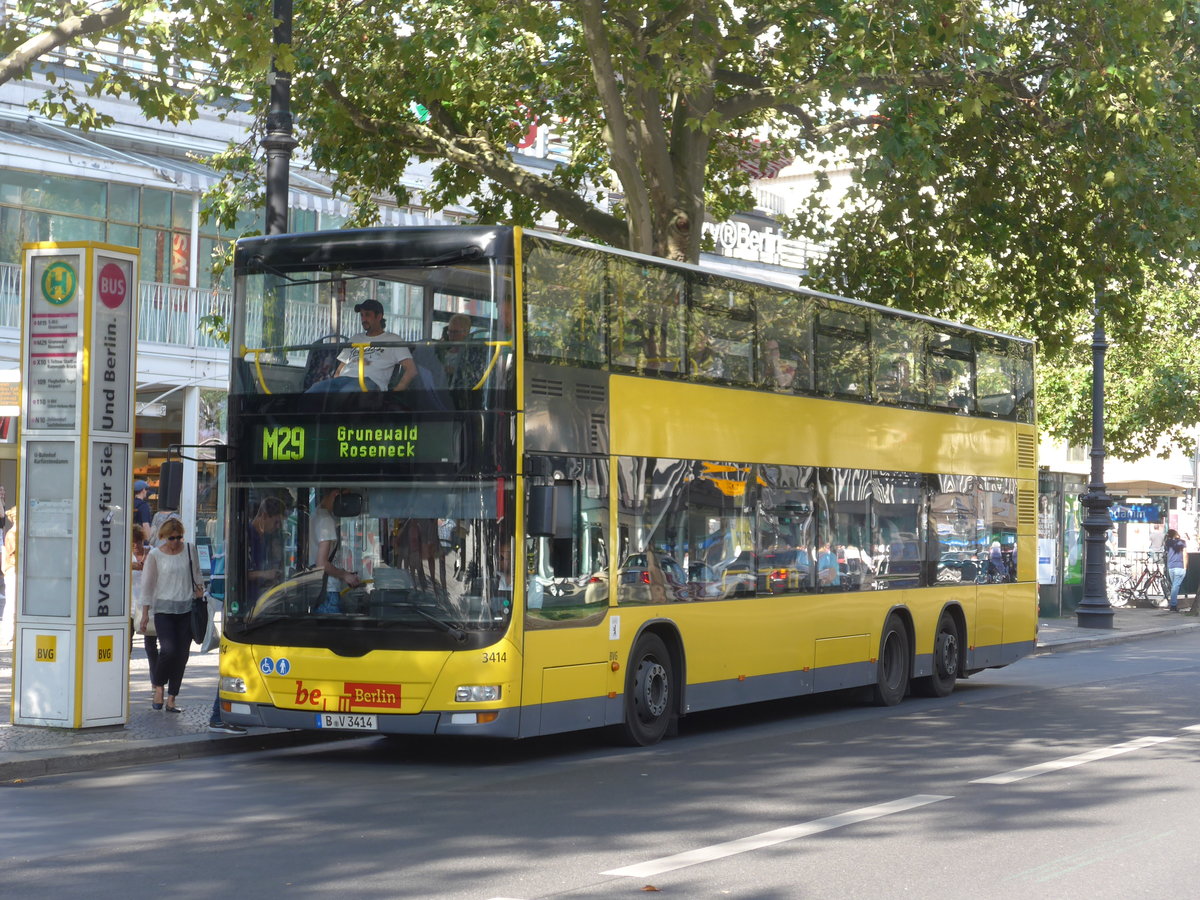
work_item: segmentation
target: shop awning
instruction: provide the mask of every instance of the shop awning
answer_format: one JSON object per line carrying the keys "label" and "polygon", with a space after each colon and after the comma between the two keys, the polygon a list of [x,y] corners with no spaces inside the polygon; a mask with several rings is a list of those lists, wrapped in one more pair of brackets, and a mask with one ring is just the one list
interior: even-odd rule
{"label": "shop awning", "polygon": [[1144,479],[1116,482],[1111,482],[1106,485],[1108,493],[1117,495],[1149,497],[1154,496],[1177,497],[1185,496],[1192,488],[1186,485]]}

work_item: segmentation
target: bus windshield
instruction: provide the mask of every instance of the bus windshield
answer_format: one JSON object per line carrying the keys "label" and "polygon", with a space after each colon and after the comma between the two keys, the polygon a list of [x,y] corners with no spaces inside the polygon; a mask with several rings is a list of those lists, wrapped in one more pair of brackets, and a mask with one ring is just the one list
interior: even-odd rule
{"label": "bus windshield", "polygon": [[453,253],[434,243],[426,247],[415,240],[404,258],[396,259],[389,246],[371,246],[372,231],[336,233],[325,241],[340,246],[348,235],[365,235],[352,255],[330,253],[327,261],[321,253],[264,255],[240,248],[232,338],[235,364],[231,392],[235,395],[309,394],[318,399],[333,394],[381,392],[401,393],[408,409],[490,408],[497,402],[492,388],[503,381],[512,347],[511,264],[506,258],[486,258],[478,247],[460,244]]}
{"label": "bus windshield", "polygon": [[231,593],[227,611],[226,632],[235,637],[271,628],[272,639],[299,645],[343,647],[360,639],[375,647],[411,648],[454,647],[507,629],[511,611],[511,545],[500,521],[505,502],[503,481],[465,481],[419,480],[317,488],[283,483],[235,492],[246,511],[244,534],[230,544],[239,548],[238,558],[228,560],[230,575],[241,588]]}

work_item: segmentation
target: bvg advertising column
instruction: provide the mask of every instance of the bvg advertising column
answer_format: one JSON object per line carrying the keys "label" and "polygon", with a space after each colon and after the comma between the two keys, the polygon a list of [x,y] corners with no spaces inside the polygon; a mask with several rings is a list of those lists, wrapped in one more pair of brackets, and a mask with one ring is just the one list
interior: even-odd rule
{"label": "bvg advertising column", "polygon": [[17,609],[12,716],[14,724],[79,728],[126,723],[128,716],[131,487],[136,330],[137,251],[92,242],[26,244],[23,268],[21,506],[18,518]]}

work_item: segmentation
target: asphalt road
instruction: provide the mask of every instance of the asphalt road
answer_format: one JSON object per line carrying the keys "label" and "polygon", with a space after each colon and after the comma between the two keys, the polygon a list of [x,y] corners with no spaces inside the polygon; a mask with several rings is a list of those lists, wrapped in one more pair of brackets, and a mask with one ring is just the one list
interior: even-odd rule
{"label": "asphalt road", "polygon": [[1190,635],[1033,658],[964,682],[949,700],[910,700],[883,711],[838,698],[780,703],[688,718],[679,737],[647,751],[611,747],[595,734],[503,745],[358,739],[334,744],[34,780],[0,788],[0,896],[105,897],[315,897],[347,892],[357,898],[617,898],[658,891],[677,898],[829,898],[916,895],[937,898],[1192,898],[1198,881],[1193,847],[1200,807],[1200,697],[1200,635]]}

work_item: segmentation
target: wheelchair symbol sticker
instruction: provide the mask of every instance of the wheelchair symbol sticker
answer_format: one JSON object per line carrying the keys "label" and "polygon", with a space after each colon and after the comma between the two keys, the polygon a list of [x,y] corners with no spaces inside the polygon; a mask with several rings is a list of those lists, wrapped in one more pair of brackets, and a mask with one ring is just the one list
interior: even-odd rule
{"label": "wheelchair symbol sticker", "polygon": [[275,668],[278,675],[283,676],[287,675],[290,670],[290,661],[286,658],[280,658],[277,662]]}
{"label": "wheelchair symbol sticker", "polygon": [[274,660],[270,657],[264,657],[260,663],[260,671],[265,675],[271,674],[275,668]]}

